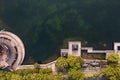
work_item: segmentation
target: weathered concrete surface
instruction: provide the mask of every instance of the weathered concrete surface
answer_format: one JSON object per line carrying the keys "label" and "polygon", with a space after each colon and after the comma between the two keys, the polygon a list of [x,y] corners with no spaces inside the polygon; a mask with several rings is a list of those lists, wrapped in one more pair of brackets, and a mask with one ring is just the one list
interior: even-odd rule
{"label": "weathered concrete surface", "polygon": [[22,41],[19,37],[14,34],[10,32],[4,31],[0,31],[0,38],[4,38],[10,40],[10,43],[8,43],[12,45],[11,46],[15,47],[17,50],[17,57],[15,62],[12,66],[13,69],[15,69],[20,65],[21,65],[24,59],[25,55],[25,49]]}
{"label": "weathered concrete surface", "polygon": [[[52,70],[52,72],[56,72],[56,68],[55,65],[56,61],[51,62],[46,64],[41,64],[40,63],[39,68],[43,68],[43,69],[47,68],[51,68]],[[34,65],[21,65],[16,68],[18,69],[34,69],[35,68]]]}
{"label": "weathered concrete surface", "polygon": [[[69,50],[68,55],[81,56],[81,42],[79,41],[70,41],[68,47],[68,49],[69,47],[68,52]],[[73,50],[73,45],[77,45],[77,50]]]}
{"label": "weathered concrete surface", "polygon": [[[120,52],[119,48],[120,46],[120,42],[114,42],[114,46],[112,47],[115,49],[111,50],[94,50],[93,47],[83,47],[81,46],[81,42],[79,41],[70,41],[68,44],[68,49],[61,49],[61,53],[65,53],[64,52],[69,54],[67,55],[80,56],[81,56],[81,51],[84,50],[88,53],[90,54],[91,53],[95,53],[100,54],[105,53],[106,55],[106,59],[107,59],[109,54],[111,53],[115,53],[119,54],[120,57]],[[74,51],[73,49],[72,51],[72,45],[78,45],[78,50]]]}

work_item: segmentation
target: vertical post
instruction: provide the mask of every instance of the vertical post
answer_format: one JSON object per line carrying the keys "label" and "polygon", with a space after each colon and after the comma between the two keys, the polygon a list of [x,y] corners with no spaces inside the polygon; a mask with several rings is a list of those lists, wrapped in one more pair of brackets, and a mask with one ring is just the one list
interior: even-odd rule
{"label": "vertical post", "polygon": [[69,55],[77,56],[81,56],[81,42],[79,41],[70,41],[68,46],[69,50]]}
{"label": "vertical post", "polygon": [[114,50],[116,54],[118,51],[118,45],[119,47],[118,43],[114,43]]}
{"label": "vertical post", "polygon": [[120,47],[120,42],[115,42],[114,45],[114,52],[118,54],[120,57],[120,52],[118,47]]}

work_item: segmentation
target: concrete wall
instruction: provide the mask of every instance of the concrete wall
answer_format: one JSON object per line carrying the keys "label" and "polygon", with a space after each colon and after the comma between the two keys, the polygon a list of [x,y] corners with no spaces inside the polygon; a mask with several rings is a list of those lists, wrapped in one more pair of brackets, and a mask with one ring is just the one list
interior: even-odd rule
{"label": "concrete wall", "polygon": [[[81,50],[86,50],[88,54],[89,53],[99,53],[97,54],[102,53],[106,53],[106,60],[108,58],[108,54],[113,53],[114,53],[114,52],[119,54],[120,57],[120,50],[118,50],[118,47],[120,47],[120,42],[115,42],[113,48],[115,49],[111,50],[93,50],[93,48],[91,47],[81,47],[81,42],[79,41],[70,41],[68,44],[68,49],[61,49],[61,53],[64,52],[68,52],[68,55],[79,56],[81,56]],[[72,45],[78,45],[78,50],[74,51],[72,49]]]}
{"label": "concrete wall", "polygon": [[115,42],[114,45],[114,49],[115,53],[118,53],[119,49],[118,51],[118,47],[120,47],[120,42]]}
{"label": "concrete wall", "polygon": [[[52,70],[52,72],[56,72],[56,68],[55,65],[56,61],[51,62],[46,64],[41,64],[40,63],[39,68],[43,68],[43,69],[47,68],[51,68]],[[34,65],[21,65],[16,68],[18,69],[34,69]]]}
{"label": "concrete wall", "polygon": [[10,41],[11,46],[15,47],[16,45],[17,50],[17,54],[18,56],[15,62],[12,66],[13,69],[15,69],[20,65],[21,65],[24,59],[25,55],[25,50],[24,45],[22,41],[19,37],[14,34],[10,32],[4,31],[0,31],[0,38],[3,38],[11,40]]}
{"label": "concrete wall", "polygon": [[[68,45],[68,49],[69,48],[68,50],[69,52],[68,51],[69,55],[80,56],[81,56],[81,42],[79,41],[70,41]],[[78,49],[79,50],[73,50],[73,46],[76,45],[77,45]]]}
{"label": "concrete wall", "polygon": [[[88,53],[106,53],[106,59],[107,59],[109,54],[114,52],[119,53],[120,53],[119,49],[118,51],[118,46],[120,46],[120,43],[114,43],[114,50],[93,50],[93,48],[91,47],[81,47],[81,42],[77,41],[71,41],[70,43],[69,41],[68,48],[69,49],[61,49],[61,54],[64,52],[69,54],[67,55],[80,56],[81,56],[81,50],[87,50]],[[56,66],[55,65],[56,61],[51,62],[46,64],[40,64],[39,68],[51,68],[53,72],[56,72]],[[32,68],[33,70],[34,66],[35,65],[22,65],[17,68],[18,69],[25,69]],[[72,48],[72,45],[78,45],[78,50],[75,50],[75,52]]]}

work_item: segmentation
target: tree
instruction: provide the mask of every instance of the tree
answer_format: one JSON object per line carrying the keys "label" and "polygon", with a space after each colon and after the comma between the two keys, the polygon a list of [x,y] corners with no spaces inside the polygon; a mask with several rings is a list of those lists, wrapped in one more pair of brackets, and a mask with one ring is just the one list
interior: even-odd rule
{"label": "tree", "polygon": [[20,75],[16,74],[12,74],[11,76],[11,80],[22,80],[22,77]]}
{"label": "tree", "polygon": [[36,78],[36,74],[28,73],[30,74],[25,75],[23,78],[23,80],[35,80]]}
{"label": "tree", "polygon": [[59,72],[63,71],[62,72],[66,71],[66,69],[68,66],[68,64],[66,58],[60,57],[59,57],[56,62],[55,64],[58,70],[58,72],[61,71]]}
{"label": "tree", "polygon": [[119,59],[120,59],[118,54],[116,53],[112,53],[108,56],[108,60],[109,64],[118,64]]}
{"label": "tree", "polygon": [[39,71],[40,64],[36,63],[34,65],[35,70],[34,68],[34,70],[37,74]]}
{"label": "tree", "polygon": [[74,80],[84,80],[85,76],[82,72],[82,71],[74,69],[70,69],[68,73],[68,78]]}
{"label": "tree", "polygon": [[66,58],[61,57],[60,56],[57,60],[55,65],[59,68],[64,69],[64,68],[68,67],[68,62],[67,64]]}
{"label": "tree", "polygon": [[75,68],[76,70],[81,68],[81,65],[83,62],[82,58],[74,56],[70,55],[72,56],[68,56],[67,61],[70,69],[71,67],[72,69]]}
{"label": "tree", "polygon": [[34,66],[35,69],[38,69],[40,65],[41,64],[35,63]]}
{"label": "tree", "polygon": [[109,64],[107,68],[101,70],[101,73],[106,77],[111,80],[120,80],[120,65],[118,63],[119,59],[119,55],[116,53],[112,53],[108,56],[108,60]]}
{"label": "tree", "polygon": [[118,65],[114,67],[112,66],[108,66],[107,68],[103,69],[102,69],[101,73],[107,78],[110,80],[120,80],[120,66]]}
{"label": "tree", "polygon": [[48,74],[52,73],[52,69],[51,68],[48,68],[44,69],[40,69],[39,72],[41,74]]}

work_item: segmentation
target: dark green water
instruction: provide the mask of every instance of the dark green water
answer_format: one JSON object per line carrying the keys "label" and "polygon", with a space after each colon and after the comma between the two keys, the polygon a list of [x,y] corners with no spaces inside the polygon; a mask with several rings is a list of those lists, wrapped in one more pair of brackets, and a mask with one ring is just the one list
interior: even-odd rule
{"label": "dark green water", "polygon": [[118,0],[89,0],[0,0],[0,29],[4,29],[3,28],[16,34],[22,39],[25,45],[26,49],[26,57],[24,63],[43,62],[47,62],[56,59],[59,55],[60,48],[65,48],[66,46],[67,41],[72,40],[80,40],[83,42],[82,46],[92,46],[96,49],[111,49],[112,47],[112,43],[115,41],[120,41],[120,35],[119,37],[120,29],[120,1]]}

